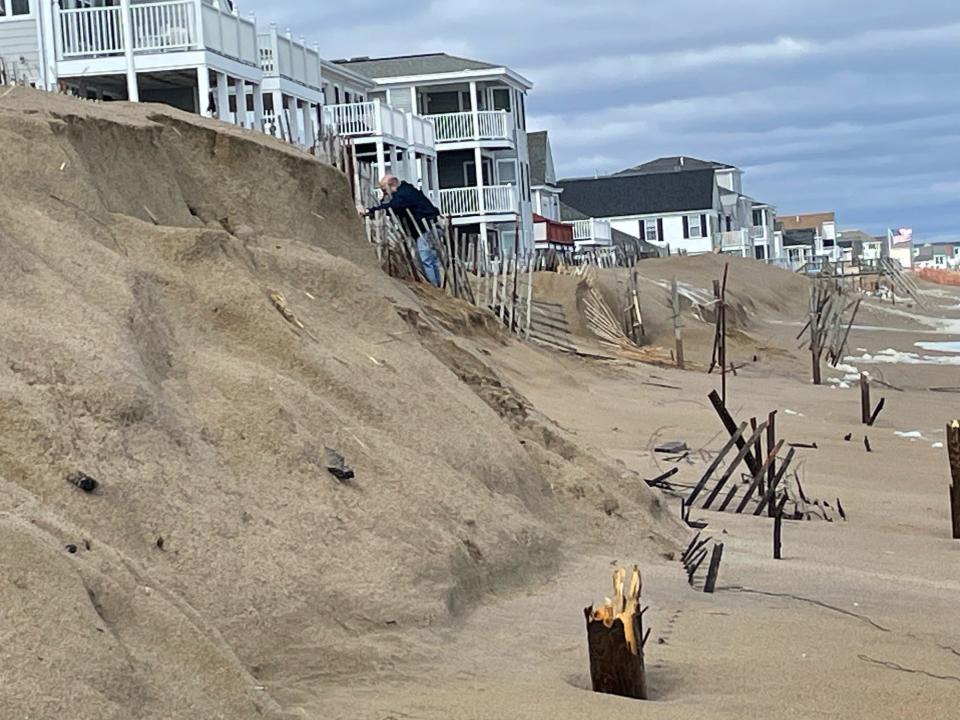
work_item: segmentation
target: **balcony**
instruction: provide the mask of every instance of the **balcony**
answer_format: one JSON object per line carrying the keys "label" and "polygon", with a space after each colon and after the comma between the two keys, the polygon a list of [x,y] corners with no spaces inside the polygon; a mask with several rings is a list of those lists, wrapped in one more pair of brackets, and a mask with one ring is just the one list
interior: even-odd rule
{"label": "balcony", "polygon": [[[169,0],[162,2],[139,3],[131,5],[128,19],[133,53],[148,54],[205,49],[253,66],[259,66],[256,29],[253,21],[198,0]],[[58,46],[58,59],[62,61],[123,56],[127,50],[122,11],[120,6],[55,9]]]}
{"label": "balcony", "polygon": [[258,34],[259,54],[259,63],[265,77],[279,77],[320,91],[322,87],[322,63],[319,52],[278,33],[273,27],[269,32]]}
{"label": "balcony", "polygon": [[733,230],[714,234],[714,249],[723,252],[736,253],[745,256],[753,256],[753,243],[748,229]]}
{"label": "balcony", "polygon": [[519,211],[519,200],[516,186],[510,185],[494,185],[481,188],[474,187],[440,190],[440,208],[442,213],[454,217],[477,216],[488,214],[492,215],[515,214]]}
{"label": "balcony", "polygon": [[398,110],[378,100],[352,104],[326,105],[323,109],[323,124],[326,131],[343,136],[358,139],[382,139],[387,142],[405,147],[411,147],[425,154],[433,154],[435,143],[433,125],[423,117]]}
{"label": "balcony", "polygon": [[608,246],[612,244],[612,229],[609,222],[595,219],[585,219],[572,222],[573,228],[573,236],[574,240],[578,246],[593,245],[601,245]]}
{"label": "balcony", "polygon": [[440,144],[479,141],[513,144],[514,136],[510,113],[500,111],[463,112],[427,115],[427,119],[433,123],[436,130],[436,142]]}

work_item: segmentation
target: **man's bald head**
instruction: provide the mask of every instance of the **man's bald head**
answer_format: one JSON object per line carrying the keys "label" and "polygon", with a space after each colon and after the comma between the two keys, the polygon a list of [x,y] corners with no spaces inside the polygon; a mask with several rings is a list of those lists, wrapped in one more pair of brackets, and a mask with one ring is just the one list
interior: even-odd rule
{"label": "man's bald head", "polygon": [[400,183],[399,179],[393,175],[389,174],[385,174],[379,182],[380,189],[385,193],[391,194],[396,191]]}

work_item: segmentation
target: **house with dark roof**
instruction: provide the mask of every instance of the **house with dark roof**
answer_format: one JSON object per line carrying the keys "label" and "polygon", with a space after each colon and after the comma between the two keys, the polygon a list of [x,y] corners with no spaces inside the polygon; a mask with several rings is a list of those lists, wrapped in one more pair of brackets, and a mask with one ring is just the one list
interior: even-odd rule
{"label": "house with dark roof", "polygon": [[713,252],[713,233],[718,230],[719,192],[712,169],[700,169],[682,172],[621,174],[595,178],[561,180],[564,204],[589,219],[607,221],[612,228],[662,248],[698,253]]}
{"label": "house with dark roof", "polygon": [[375,88],[369,95],[401,111],[423,115],[432,122],[435,132],[440,210],[449,216],[464,236],[474,238],[480,252],[492,256],[513,254],[515,245],[522,252],[533,252],[533,217],[530,161],[526,115],[526,95],[532,88],[530,81],[506,66],[440,53],[425,54],[375,58],[363,57],[333,62],[373,80]]}
{"label": "house with dark roof", "polygon": [[671,156],[656,159],[604,177],[561,180],[565,204],[590,218],[608,221],[613,229],[654,244],[659,248],[688,253],[723,252],[764,259],[778,257],[781,251],[780,238],[774,227],[775,210],[772,206],[758,202],[742,193],[742,170],[731,165],[683,156]]}
{"label": "house with dark roof", "polygon": [[533,212],[552,220],[560,220],[560,199],[562,192],[557,180],[552,151],[547,131],[528,132],[528,150],[530,166],[530,178]]}
{"label": "house with dark roof", "polygon": [[777,228],[786,236],[788,232],[803,230],[813,231],[812,257],[809,259],[818,258],[824,258],[834,261],[841,259],[842,251],[837,242],[836,217],[833,211],[790,215],[792,214],[777,215]]}

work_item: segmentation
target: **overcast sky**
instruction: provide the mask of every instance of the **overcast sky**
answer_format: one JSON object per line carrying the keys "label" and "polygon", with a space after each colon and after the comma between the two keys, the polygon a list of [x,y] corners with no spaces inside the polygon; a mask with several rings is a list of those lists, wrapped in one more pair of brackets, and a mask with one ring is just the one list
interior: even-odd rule
{"label": "overcast sky", "polygon": [[549,130],[560,176],[580,176],[619,170],[659,156],[681,154],[734,164],[745,170],[744,192],[777,206],[779,214],[836,210],[839,226],[881,233],[888,227],[913,226],[917,240],[960,236],[960,2],[956,0],[644,0],[458,0],[454,2],[376,2],[308,3],[291,0],[241,0],[241,11],[256,11],[260,22],[272,21],[318,43],[327,59],[442,51],[506,65],[528,77],[536,85],[529,98],[530,128]]}

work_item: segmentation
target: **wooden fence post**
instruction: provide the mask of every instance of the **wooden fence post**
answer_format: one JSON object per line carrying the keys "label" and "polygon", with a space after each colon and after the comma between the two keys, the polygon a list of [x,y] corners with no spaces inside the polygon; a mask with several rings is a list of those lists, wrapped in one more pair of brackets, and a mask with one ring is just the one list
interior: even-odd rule
{"label": "wooden fence post", "polygon": [[960,420],[954,420],[947,427],[947,447],[952,479],[950,491],[952,526],[952,535],[954,539],[960,540]]}
{"label": "wooden fence post", "polygon": [[673,321],[675,340],[676,364],[678,368],[684,369],[684,355],[683,348],[682,325],[678,281],[675,276],[672,281],[672,285],[671,289],[672,295]]}
{"label": "wooden fence post", "polygon": [[870,383],[869,376],[865,373],[861,373],[859,379],[861,395],[861,414],[862,424],[869,425],[871,418],[871,412]]}

